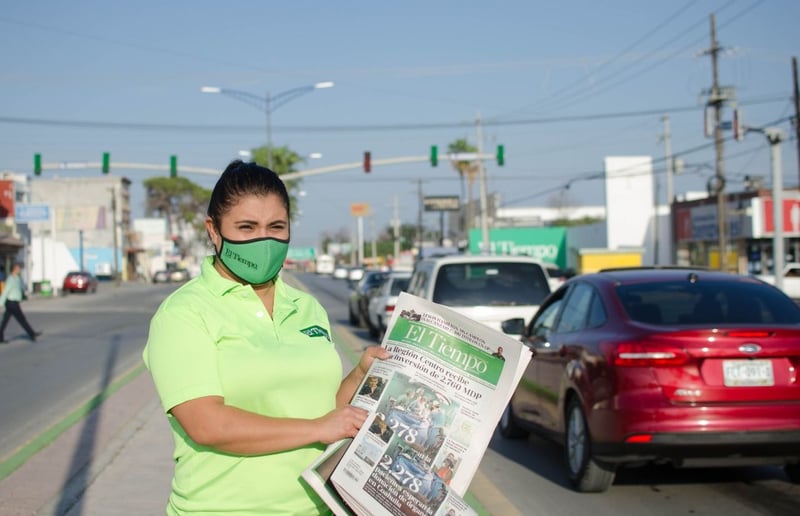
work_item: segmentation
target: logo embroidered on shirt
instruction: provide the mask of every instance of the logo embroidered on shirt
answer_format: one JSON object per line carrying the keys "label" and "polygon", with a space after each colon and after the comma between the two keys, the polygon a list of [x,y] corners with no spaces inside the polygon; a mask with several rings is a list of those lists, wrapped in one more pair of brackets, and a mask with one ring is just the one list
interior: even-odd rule
{"label": "logo embroidered on shirt", "polygon": [[329,334],[327,330],[317,325],[316,325],[300,330],[301,332],[310,337],[323,337],[330,342],[331,340]]}

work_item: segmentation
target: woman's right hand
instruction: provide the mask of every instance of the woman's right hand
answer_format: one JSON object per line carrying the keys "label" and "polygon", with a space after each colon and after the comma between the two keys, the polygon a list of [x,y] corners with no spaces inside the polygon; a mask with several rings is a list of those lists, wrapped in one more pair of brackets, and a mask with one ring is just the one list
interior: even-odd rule
{"label": "woman's right hand", "polygon": [[346,405],[330,412],[315,421],[318,425],[319,442],[327,445],[345,438],[354,437],[366,420],[368,412],[361,408],[350,405]]}

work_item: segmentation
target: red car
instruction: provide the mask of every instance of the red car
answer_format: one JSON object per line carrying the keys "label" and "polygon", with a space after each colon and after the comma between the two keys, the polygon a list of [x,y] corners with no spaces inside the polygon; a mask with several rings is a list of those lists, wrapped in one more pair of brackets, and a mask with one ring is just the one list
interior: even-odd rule
{"label": "red car", "polygon": [[499,424],[499,432],[506,438],[521,437],[534,430],[563,444],[569,481],[580,492],[600,492],[609,488],[619,467],[650,462],[672,463],[676,467],[766,464],[783,465],[790,481],[800,483],[800,307],[778,289],[752,277],[698,269],[676,268],[640,268],[601,271],[572,278],[545,300],[527,328],[521,320],[504,321],[505,332],[522,334],[522,341],[532,349],[534,355]]}
{"label": "red car", "polygon": [[97,291],[98,280],[92,273],[75,271],[76,272],[69,272],[64,279],[62,287],[63,294],[78,292],[93,293]]}

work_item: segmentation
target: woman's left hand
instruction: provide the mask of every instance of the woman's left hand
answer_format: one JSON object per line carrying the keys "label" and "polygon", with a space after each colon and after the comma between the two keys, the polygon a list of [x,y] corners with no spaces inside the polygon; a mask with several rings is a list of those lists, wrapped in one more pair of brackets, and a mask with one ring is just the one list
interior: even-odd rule
{"label": "woman's left hand", "polygon": [[366,375],[370,367],[375,359],[388,359],[392,354],[382,346],[370,346],[364,350],[358,365],[358,369],[362,377]]}

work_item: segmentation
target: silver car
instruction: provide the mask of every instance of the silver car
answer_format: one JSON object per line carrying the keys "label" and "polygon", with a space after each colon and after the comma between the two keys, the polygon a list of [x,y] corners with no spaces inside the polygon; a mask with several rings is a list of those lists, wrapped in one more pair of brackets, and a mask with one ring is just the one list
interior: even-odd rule
{"label": "silver car", "polygon": [[407,289],[411,275],[411,271],[393,271],[388,276],[377,293],[370,300],[368,306],[368,329],[371,336],[379,341],[383,339],[387,324],[393,313],[399,294]]}

